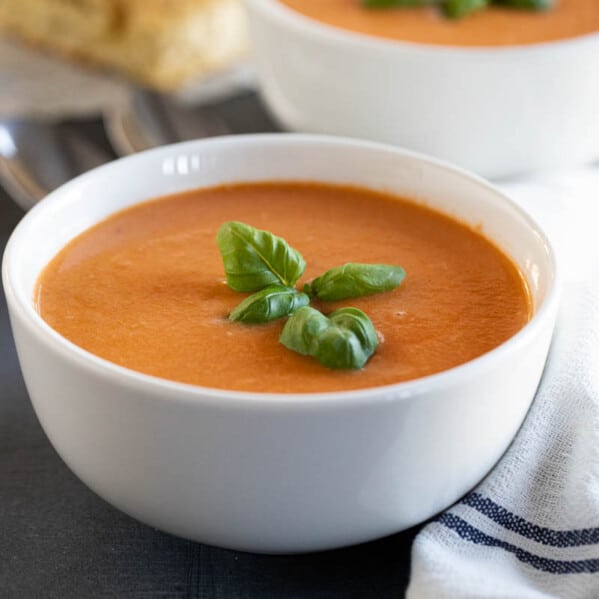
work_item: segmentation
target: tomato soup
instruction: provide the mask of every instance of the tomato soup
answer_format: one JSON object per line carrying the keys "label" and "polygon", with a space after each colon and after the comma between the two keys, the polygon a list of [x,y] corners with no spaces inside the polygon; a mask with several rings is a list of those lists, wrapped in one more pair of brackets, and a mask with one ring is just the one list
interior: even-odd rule
{"label": "tomato soup", "polygon": [[499,46],[541,43],[574,37],[599,31],[599,0],[557,0],[554,7],[545,11],[533,11],[493,6],[456,20],[446,18],[434,7],[375,9],[364,8],[359,0],[278,0],[283,4],[313,19],[341,28],[361,33],[390,39],[429,44],[460,46]]}
{"label": "tomato soup", "polygon": [[[259,183],[207,188],[150,201],[116,214],[75,238],[45,267],[36,287],[36,302],[41,316],[64,337],[90,352],[122,366],[162,378],[209,387],[260,392],[315,392],[356,389],[400,382],[445,370],[486,353],[521,329],[531,316],[531,302],[525,281],[516,266],[477,231],[436,212],[400,198],[359,188],[307,183]],[[363,369],[355,371],[330,370],[311,358],[290,351],[278,342],[284,320],[253,326],[229,321],[227,315],[247,296],[228,288],[215,236],[223,221],[238,220],[282,237],[303,254],[308,266],[297,287],[331,268],[349,262],[399,264],[408,272],[401,286],[390,292],[339,302],[313,304],[326,313],[343,306],[355,306],[369,314],[380,339],[378,350]]]}

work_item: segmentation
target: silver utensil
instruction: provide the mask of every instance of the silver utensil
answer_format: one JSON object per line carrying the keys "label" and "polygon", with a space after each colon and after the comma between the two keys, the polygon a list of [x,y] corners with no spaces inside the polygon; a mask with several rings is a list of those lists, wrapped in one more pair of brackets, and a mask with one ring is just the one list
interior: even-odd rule
{"label": "silver utensil", "polygon": [[0,183],[20,206],[27,210],[51,191],[72,178],[90,169],[113,159],[114,155],[107,144],[99,143],[97,135],[91,135],[92,124],[81,122],[67,122],[55,124],[36,120],[0,120]]}
{"label": "silver utensil", "polygon": [[279,130],[264,109],[256,93],[248,85],[217,87],[214,92],[205,94],[199,105],[191,105],[175,98],[140,89],[132,89],[127,105],[108,111],[101,121],[87,121],[47,122],[39,120],[0,120],[0,183],[19,205],[27,210],[51,191],[79,174],[114,159],[116,155],[124,155],[175,142],[235,133],[265,132]]}
{"label": "silver utensil", "polygon": [[106,132],[116,152],[123,156],[143,150],[181,141],[231,134],[275,131],[279,130],[275,123],[267,114],[256,92],[249,89],[238,89],[234,92],[220,97],[205,100],[199,105],[190,106],[174,98],[138,89],[131,94],[130,101],[126,106],[117,108],[104,115],[104,122]]}
{"label": "silver utensil", "polygon": [[164,95],[144,90],[134,90],[127,105],[109,111],[103,118],[107,134],[118,155],[126,155],[147,149],[180,141],[208,137],[230,133],[229,129],[224,121],[204,111],[202,107],[187,107]]}

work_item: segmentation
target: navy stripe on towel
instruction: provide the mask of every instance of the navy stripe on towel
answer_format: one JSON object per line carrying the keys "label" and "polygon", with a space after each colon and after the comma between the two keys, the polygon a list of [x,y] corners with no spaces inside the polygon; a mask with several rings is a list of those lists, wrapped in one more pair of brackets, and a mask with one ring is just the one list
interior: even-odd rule
{"label": "navy stripe on towel", "polygon": [[520,561],[542,571],[554,574],[569,574],[594,573],[599,571],[599,559],[579,560],[566,561],[550,559],[535,555],[511,544],[493,537],[484,533],[456,515],[449,513],[445,513],[438,517],[437,521],[455,532],[462,538],[473,543],[490,547],[496,547],[501,548],[513,554]]}
{"label": "navy stripe on towel", "polygon": [[501,526],[526,538],[545,545],[559,547],[574,547],[599,543],[599,528],[592,528],[568,530],[561,531],[538,526],[514,514],[488,498],[474,492],[463,498],[462,503],[475,509]]}

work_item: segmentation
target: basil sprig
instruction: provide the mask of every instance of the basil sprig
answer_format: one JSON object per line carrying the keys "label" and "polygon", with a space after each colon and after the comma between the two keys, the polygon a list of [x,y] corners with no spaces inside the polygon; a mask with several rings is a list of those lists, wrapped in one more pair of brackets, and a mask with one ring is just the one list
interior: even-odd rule
{"label": "basil sprig", "polygon": [[290,315],[298,309],[309,304],[310,300],[309,296],[293,288],[280,285],[272,285],[255,293],[247,298],[234,309],[229,316],[230,320],[248,323],[264,323]]}
{"label": "basil sprig", "polygon": [[500,5],[504,5],[509,6],[514,8],[518,8],[528,10],[546,10],[551,8],[555,5],[555,0],[492,0],[493,3]]}
{"label": "basil sprig", "polygon": [[316,340],[330,325],[329,319],[320,311],[309,306],[299,308],[287,321],[280,336],[279,341],[288,348],[303,355],[314,355],[316,347]]}
{"label": "basil sprig", "polygon": [[443,11],[446,16],[453,19],[459,19],[471,13],[479,10],[488,6],[490,0],[446,0],[443,5]]}
{"label": "basil sprig", "polygon": [[554,6],[556,0],[361,0],[362,7],[375,9],[380,8],[407,7],[418,7],[430,5],[439,5],[448,18],[457,19],[487,7],[491,4],[502,5],[510,7],[537,11],[546,10]]}
{"label": "basil sprig", "polygon": [[220,228],[217,235],[217,243],[223,259],[227,282],[234,290],[244,292],[251,292],[260,290],[269,285],[278,284],[286,286],[293,286],[304,272],[306,264],[301,254],[296,250],[289,246],[285,240],[266,231],[260,230],[240,222],[231,221],[223,224]]}
{"label": "basil sprig", "polygon": [[331,269],[304,287],[304,294],[293,287],[305,270],[305,261],[299,252],[288,245],[286,241],[267,231],[260,230],[243,223],[232,221],[223,224],[219,229],[217,240],[229,286],[238,291],[255,292],[240,303],[229,315],[229,320],[252,324],[269,322],[280,318],[289,317],[280,338],[282,344],[298,353],[311,356],[329,368],[358,369],[364,366],[378,346],[378,339],[373,324],[365,313],[354,307],[340,308],[327,316],[308,305],[312,297],[325,301],[335,301],[388,291],[398,286],[406,275],[402,267],[389,265],[350,263]]}
{"label": "basil sprig", "polygon": [[442,0],[362,0],[362,6],[369,8],[380,8],[403,7],[417,7],[437,4]]}
{"label": "basil sprig", "polygon": [[405,277],[405,270],[399,266],[376,264],[348,263],[342,266],[331,269],[305,286],[306,293],[326,301],[336,301],[389,291],[399,286]]}
{"label": "basil sprig", "polygon": [[299,309],[289,318],[284,327],[279,341],[288,348],[301,354],[311,356],[327,367],[334,369],[360,369],[365,365],[378,346],[378,339],[373,325],[367,314],[356,308],[342,308],[331,313],[328,317],[313,308],[307,306]]}

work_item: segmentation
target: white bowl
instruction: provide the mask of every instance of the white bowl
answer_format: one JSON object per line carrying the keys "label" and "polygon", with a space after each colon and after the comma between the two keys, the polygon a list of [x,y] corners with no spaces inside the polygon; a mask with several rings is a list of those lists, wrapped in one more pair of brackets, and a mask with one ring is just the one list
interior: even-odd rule
{"label": "white bowl", "polygon": [[498,178],[533,170],[587,163],[599,158],[599,32],[563,41],[523,46],[474,48],[447,47],[386,40],[335,28],[305,17],[274,0],[247,0],[255,60],[264,99],[277,119],[289,130],[338,134],[396,144],[452,161],[487,177]]}
{"label": "white bowl", "polygon": [[[3,280],[21,366],[36,413],[55,449],[82,481],[110,503],[144,522],[177,535],[220,546],[262,552],[300,552],[333,548],[389,535],[429,518],[462,496],[489,471],[508,446],[527,412],[542,372],[555,319],[557,301],[554,256],[544,235],[529,217],[485,181],[434,160],[379,144],[314,136],[268,135],[229,137],[170,146],[132,156],[91,171],[58,189],[27,214],[10,239],[3,262]],[[73,237],[116,211],[152,197],[214,184],[264,180],[304,180],[354,184],[407,196],[483,229],[484,233],[516,261],[531,287],[536,313],[528,325],[500,347],[464,365],[436,375],[395,385],[350,392],[285,395],[222,391],[170,382],[119,367],[78,348],[49,327],[36,312],[33,296],[36,279],[49,260]]]}

